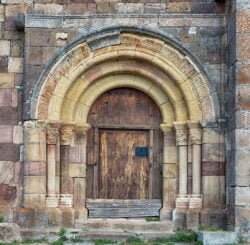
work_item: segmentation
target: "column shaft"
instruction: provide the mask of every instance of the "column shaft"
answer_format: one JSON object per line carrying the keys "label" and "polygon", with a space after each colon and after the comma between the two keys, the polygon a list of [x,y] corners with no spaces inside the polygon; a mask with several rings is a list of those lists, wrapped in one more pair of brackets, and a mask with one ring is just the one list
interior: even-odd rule
{"label": "column shaft", "polygon": [[47,168],[48,173],[47,186],[47,194],[50,195],[54,195],[56,192],[56,188],[55,188],[56,183],[55,179],[56,171],[56,145],[48,145],[47,148],[47,164],[48,170]]}
{"label": "column shaft", "polygon": [[201,193],[201,145],[194,144],[193,147],[193,158],[192,175],[192,180],[193,192],[192,194],[196,195],[200,195]]}
{"label": "column shaft", "polygon": [[187,146],[183,145],[180,145],[179,148],[179,195],[187,195]]}

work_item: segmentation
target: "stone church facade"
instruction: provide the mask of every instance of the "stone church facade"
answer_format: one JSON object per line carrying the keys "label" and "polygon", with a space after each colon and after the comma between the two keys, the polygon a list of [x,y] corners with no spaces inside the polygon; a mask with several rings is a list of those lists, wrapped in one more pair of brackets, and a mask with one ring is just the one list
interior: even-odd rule
{"label": "stone church facade", "polygon": [[[106,203],[110,200],[120,202],[136,200],[141,213],[107,213],[107,217],[130,217],[159,216],[161,220],[171,220],[177,226],[194,229],[201,225],[207,227],[215,226],[248,234],[250,221],[250,149],[249,77],[250,37],[249,33],[250,5],[249,0],[207,1],[146,0],[142,1],[52,0],[1,0],[0,11],[0,212],[7,221],[30,227],[52,225],[74,227],[75,223],[92,217],[104,217],[102,213],[90,208],[96,201]],[[142,209],[145,200],[153,203],[159,201],[159,208],[155,211]]]}

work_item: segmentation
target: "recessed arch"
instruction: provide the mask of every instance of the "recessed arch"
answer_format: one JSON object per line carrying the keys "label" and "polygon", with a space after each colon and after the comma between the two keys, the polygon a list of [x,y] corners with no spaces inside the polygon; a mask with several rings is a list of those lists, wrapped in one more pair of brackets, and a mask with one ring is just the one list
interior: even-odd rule
{"label": "recessed arch", "polygon": [[[80,118],[75,116],[65,116],[65,110],[80,111],[78,107],[83,104],[80,99],[82,94],[86,96],[86,91],[90,92],[93,84],[98,84],[96,88],[103,92],[105,88],[104,84],[105,78],[115,74],[134,74],[140,80],[151,81],[153,88],[164,93],[169,100],[173,109],[174,120],[212,120],[216,118],[216,113],[212,93],[205,77],[193,63],[190,58],[184,55],[173,47],[161,40],[146,36],[128,33],[121,33],[119,37],[120,39],[120,44],[100,48],[92,51],[87,42],[79,44],[70,51],[55,64],[47,76],[37,97],[34,101],[33,108],[34,118],[38,119],[71,121],[80,120]],[[112,86],[122,86],[120,81]],[[140,62],[146,64],[145,67],[139,66]],[[166,122],[173,121],[167,118]],[[163,115],[169,113],[165,111]]]}

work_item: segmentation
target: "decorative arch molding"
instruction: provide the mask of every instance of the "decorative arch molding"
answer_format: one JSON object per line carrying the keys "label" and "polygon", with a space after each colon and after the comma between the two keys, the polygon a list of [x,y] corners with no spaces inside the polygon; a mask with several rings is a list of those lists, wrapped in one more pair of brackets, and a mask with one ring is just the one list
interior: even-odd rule
{"label": "decorative arch molding", "polygon": [[[182,103],[190,120],[214,120],[217,115],[214,104],[214,94],[211,90],[208,81],[202,72],[193,63],[190,58],[169,44],[161,40],[147,36],[139,35],[132,33],[121,33],[118,38],[119,40],[118,44],[91,50],[91,45],[87,42],[79,44],[63,56],[51,69],[44,80],[39,93],[35,92],[33,94],[31,109],[31,118],[35,119],[58,120],[62,120],[62,107],[67,106],[67,101],[71,100],[80,103],[74,99],[79,97],[79,93],[83,93],[93,83],[99,82],[98,87],[101,88],[100,79],[115,73],[120,74],[132,73],[142,77],[150,78],[155,85],[165,92],[174,108],[180,108],[176,106],[178,99]],[[177,114],[175,110],[175,120],[178,120]]]}
{"label": "decorative arch molding", "polygon": [[[217,118],[216,105],[216,94],[212,91],[209,81],[202,71],[182,49],[178,50],[175,45],[158,35],[150,35],[151,32],[137,33],[121,29],[114,33],[99,33],[96,38],[74,43],[70,50],[61,55],[48,71],[42,74],[32,95],[30,115],[34,121],[25,123],[26,136],[25,149],[31,150],[35,156],[39,149],[39,153],[35,160],[47,163],[47,175],[42,177],[42,181],[46,181],[47,187],[43,194],[46,198],[46,204],[40,206],[49,207],[74,207],[78,212],[79,217],[87,217],[87,211],[85,207],[86,169],[86,148],[87,139],[86,134],[90,126],[87,122],[87,117],[90,107],[99,96],[109,90],[120,87],[131,87],[142,91],[150,96],[160,108],[163,120],[161,126],[164,135],[163,156],[163,204],[161,214],[162,218],[169,216],[169,208],[201,208],[201,188],[200,184],[201,162],[201,132],[200,121],[205,120],[211,121]],[[169,164],[178,164],[179,173],[179,190],[175,205],[168,204],[167,180]],[[187,195],[187,170],[188,150],[192,147],[193,161],[193,179],[194,187],[191,197]],[[80,200],[76,199],[75,191],[69,175],[77,180],[76,188],[82,186],[83,190],[76,192],[81,193]],[[26,195],[24,199],[25,207],[33,207],[32,194],[25,191]],[[24,156],[27,163],[34,160],[27,151]],[[68,164],[71,160],[67,159],[72,151],[75,155],[73,164]],[[59,176],[56,172],[58,161],[62,170]],[[34,176],[25,176],[25,180],[32,181]],[[69,166],[76,169],[68,170]],[[32,138],[36,140],[35,145]]]}

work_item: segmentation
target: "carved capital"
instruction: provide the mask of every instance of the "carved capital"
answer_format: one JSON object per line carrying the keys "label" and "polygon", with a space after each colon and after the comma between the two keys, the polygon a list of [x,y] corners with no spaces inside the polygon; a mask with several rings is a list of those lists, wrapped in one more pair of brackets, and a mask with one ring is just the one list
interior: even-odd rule
{"label": "carved capital", "polygon": [[76,124],[75,130],[77,134],[86,135],[86,134],[90,128],[91,126],[90,125],[86,123],[87,124]]}
{"label": "carved capital", "polygon": [[72,142],[74,138],[75,134],[74,130],[75,128],[75,124],[71,123],[73,124],[62,124],[60,131],[60,138],[61,136],[60,143],[62,145],[70,145]]}
{"label": "carved capital", "polygon": [[187,145],[188,143],[188,135],[187,126],[185,122],[174,122],[174,127],[176,131],[176,144],[177,146],[182,145]]}
{"label": "carved capital", "polygon": [[193,144],[201,144],[202,142],[202,131],[201,126],[199,121],[188,121],[189,135],[190,143]]}
{"label": "carved capital", "polygon": [[47,138],[47,144],[53,144],[53,145],[57,144],[57,143],[59,139],[59,129],[57,128],[47,128],[46,134]]}

